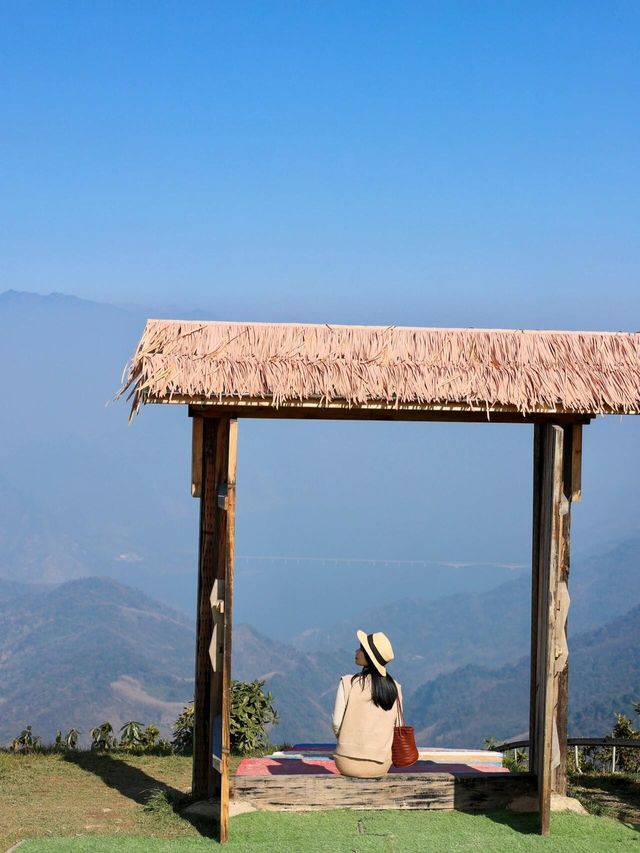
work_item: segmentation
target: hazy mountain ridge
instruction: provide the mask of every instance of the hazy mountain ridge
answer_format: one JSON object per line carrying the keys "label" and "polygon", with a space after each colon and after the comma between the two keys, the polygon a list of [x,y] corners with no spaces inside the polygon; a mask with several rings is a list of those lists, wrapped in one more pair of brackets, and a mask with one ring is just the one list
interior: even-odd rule
{"label": "hazy mountain ridge", "polygon": [[[109,718],[116,726],[131,718],[160,723],[165,733],[184,702],[193,696],[194,626],[191,620],[135,590],[105,578],[87,578],[58,585],[32,585],[0,580],[0,742],[10,739],[27,723],[49,740],[59,727],[76,726],[86,733],[89,727]],[[498,669],[471,663],[431,679],[415,690],[404,680],[407,714],[426,743],[451,746],[480,745],[488,734],[504,738],[527,734],[529,666],[527,655]],[[274,641],[246,625],[235,626],[233,642],[233,677],[241,680],[264,679],[282,719],[273,733],[274,742],[331,739],[330,717],[339,675],[353,670],[353,651],[306,652]],[[624,710],[640,698],[640,664],[634,650],[640,623],[639,606],[610,623],[572,638],[570,668],[572,734],[601,735],[611,726],[613,711]],[[401,681],[400,669],[393,670]]]}
{"label": "hazy mountain ridge", "polygon": [[[439,747],[463,742],[471,746],[482,746],[485,737],[495,736],[499,739],[527,738],[529,719],[529,656],[524,656],[517,662],[495,670],[469,665],[437,678],[419,687],[407,702],[408,713],[421,739]],[[640,657],[637,653],[637,638],[640,633],[640,606],[636,606],[622,616],[594,630],[577,635],[571,640],[569,664],[569,734],[576,737],[603,736],[613,728],[615,712],[632,713],[632,703],[640,701]]]}
{"label": "hazy mountain ridge", "polygon": [[[0,357],[12,367],[3,402],[10,416],[2,424],[0,499],[0,576],[14,580],[58,582],[82,576],[87,587],[0,587],[0,735],[11,736],[35,711],[46,726],[74,724],[66,710],[79,697],[91,725],[99,715],[157,717],[164,702],[180,702],[193,673],[193,625],[189,617],[170,618],[158,604],[134,589],[110,601],[104,586],[97,600],[87,593],[95,574],[108,573],[194,612],[192,601],[197,540],[196,505],[188,495],[189,423],[181,411],[145,412],[133,431],[126,428],[126,404],[104,408],[117,389],[121,369],[136,345],[146,317],[143,313],[60,294],[41,295],[10,291],[0,294]],[[392,602],[333,624],[309,629],[289,643],[276,643],[248,627],[234,629],[234,677],[265,677],[282,713],[282,738],[325,737],[336,678],[352,668],[355,628],[387,631],[397,651],[392,671],[403,682],[407,696],[428,681],[470,666],[468,677],[485,690],[501,681],[494,673],[529,652],[529,571],[487,592],[460,593],[436,600],[392,599],[415,588],[390,570],[383,594]],[[640,537],[635,536],[593,557],[574,554],[570,586],[572,601],[569,624],[571,637],[619,618],[640,599]],[[298,612],[332,614],[309,595]],[[144,490],[131,489],[131,472],[144,471]],[[158,662],[164,626],[173,645]],[[281,600],[274,600],[270,612],[281,614]],[[334,583],[325,586],[334,596]],[[102,644],[93,636],[102,631]]]}
{"label": "hazy mountain ridge", "polygon": [[46,738],[52,738],[57,728],[75,726],[87,734],[89,727],[108,719],[116,726],[129,719],[141,719],[160,723],[165,731],[183,705],[193,695],[193,626],[185,617],[132,589],[103,578],[87,578],[51,587],[20,588],[9,596],[5,585],[0,608],[0,708],[0,740],[7,740],[28,722]]}
{"label": "hazy mountain ridge", "polygon": [[[343,649],[343,655],[349,655],[355,643],[355,629],[384,630],[392,640],[396,657],[391,668],[410,693],[423,683],[467,664],[493,669],[529,653],[531,578],[526,574],[486,592],[447,596],[436,601],[404,600],[368,610],[325,629],[311,629],[293,639],[292,644],[309,652],[319,649]],[[618,617],[640,602],[640,537],[633,536],[597,554],[574,558],[571,571],[570,584],[571,603],[569,627],[571,637],[602,625]]]}
{"label": "hazy mountain ridge", "polygon": [[[90,727],[108,719],[117,727],[130,718],[159,724],[166,735],[180,708],[193,697],[195,626],[190,619],[138,591],[111,580],[91,577],[56,585],[19,583],[0,579],[0,742],[6,742],[28,723],[47,740],[52,740],[58,728],[75,726],[86,736]],[[233,677],[241,680],[264,679],[282,719],[273,736],[277,740],[298,740],[312,735],[319,740],[331,737],[330,716],[342,661],[331,655],[308,655],[263,636],[246,625],[236,625],[233,638]]]}
{"label": "hazy mountain ridge", "polygon": [[273,739],[292,742],[307,740],[312,732],[315,740],[332,739],[331,718],[337,685],[340,676],[350,668],[340,653],[304,653],[288,645],[275,642],[246,625],[240,625],[234,628],[233,647],[233,679],[250,680],[257,678],[265,680],[265,689],[273,693],[275,706],[280,714],[280,723],[273,733]]}

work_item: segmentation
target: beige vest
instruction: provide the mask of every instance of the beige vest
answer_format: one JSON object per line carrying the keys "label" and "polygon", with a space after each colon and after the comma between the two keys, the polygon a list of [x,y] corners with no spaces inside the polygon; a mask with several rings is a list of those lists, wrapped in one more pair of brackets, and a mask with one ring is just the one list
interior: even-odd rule
{"label": "beige vest", "polygon": [[[358,680],[351,684],[351,675],[342,676],[346,702],[346,707],[342,723],[338,735],[336,753],[347,757],[384,762],[390,760],[394,728],[397,718],[397,701],[388,712],[376,706],[372,702],[370,678],[366,679],[363,690]],[[396,683],[400,700],[402,700],[400,684]]]}

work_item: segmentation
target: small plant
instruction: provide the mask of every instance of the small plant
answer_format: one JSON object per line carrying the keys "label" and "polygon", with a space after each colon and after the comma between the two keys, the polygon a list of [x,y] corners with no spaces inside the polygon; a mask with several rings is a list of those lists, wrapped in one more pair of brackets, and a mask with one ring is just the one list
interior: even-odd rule
{"label": "small plant", "polygon": [[55,751],[73,750],[77,749],[78,740],[81,733],[78,729],[71,728],[63,738],[62,731],[58,729],[53,747]]}
{"label": "small plant", "polygon": [[[636,749],[620,747],[617,750],[617,768],[622,771],[630,773],[640,773],[640,749]],[[633,727],[632,720],[623,714],[619,713],[615,715],[616,717],[616,722],[611,734],[611,738],[616,738],[634,740],[640,740],[640,732]],[[640,705],[634,705],[635,710],[640,714]]]}
{"label": "small plant", "polygon": [[121,736],[118,749],[137,754],[149,753],[166,755],[173,753],[173,747],[167,740],[159,737],[160,731],[156,725],[152,724],[145,726],[137,721],[129,721],[120,728]]}
{"label": "small plant", "polygon": [[159,737],[160,731],[158,727],[152,724],[147,726],[142,733],[142,742],[145,749],[154,749],[159,743]]}
{"label": "small plant", "polygon": [[173,815],[173,807],[166,789],[162,788],[152,788],[144,805],[144,811],[148,812],[152,812],[158,815]]}
{"label": "small plant", "polygon": [[[267,726],[277,723],[278,715],[273,705],[272,695],[263,691],[264,681],[255,680],[251,682],[231,681],[231,692],[230,737],[232,751],[242,754],[264,750],[269,747]],[[173,725],[173,747],[176,753],[190,756],[193,752],[194,714],[193,702],[185,706]]]}
{"label": "small plant", "polygon": [[126,751],[131,751],[140,750],[143,746],[143,724],[137,721],[128,721],[120,729],[121,734],[119,748]]}
{"label": "small plant", "polygon": [[189,703],[184,708],[177,718],[172,728],[174,737],[172,742],[175,752],[182,755],[191,755],[193,751],[194,710],[193,703]]}
{"label": "small plant", "polygon": [[90,737],[92,738],[91,749],[95,751],[111,751],[117,748],[117,740],[113,734],[113,728],[110,722],[104,722],[103,724],[90,730]]}
{"label": "small plant", "polygon": [[73,750],[77,749],[78,742],[81,732],[72,727],[67,733],[64,739],[67,749]]}
{"label": "small plant", "polygon": [[510,755],[506,753],[503,754],[503,766],[513,772],[528,772],[528,754],[526,750],[516,750]]}
{"label": "small plant", "polygon": [[272,694],[263,692],[264,681],[256,680],[249,682],[231,681],[231,713],[230,728],[231,750],[241,754],[246,754],[267,748],[269,744],[267,726],[276,723],[279,715],[273,706]]}
{"label": "small plant", "polygon": [[[528,752],[525,750],[514,750],[510,756],[507,751],[503,752],[503,766],[513,772],[526,772],[528,769]],[[492,736],[484,739],[484,748],[488,751],[498,751],[498,747],[500,743],[495,737]]]}
{"label": "small plant", "polygon": [[9,747],[10,751],[24,753],[31,753],[41,748],[41,738],[32,733],[32,728],[29,724],[21,733],[18,737],[14,738]]}

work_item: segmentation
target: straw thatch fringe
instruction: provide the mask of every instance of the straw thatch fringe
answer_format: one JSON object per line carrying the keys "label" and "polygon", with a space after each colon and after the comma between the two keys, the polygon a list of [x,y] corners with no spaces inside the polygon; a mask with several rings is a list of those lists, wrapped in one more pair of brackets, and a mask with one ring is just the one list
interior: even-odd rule
{"label": "straw thatch fringe", "polygon": [[134,414],[142,403],[167,402],[176,396],[193,402],[261,398],[276,407],[295,401],[312,401],[321,406],[337,400],[354,407],[375,403],[398,405],[467,405],[480,408],[513,407],[522,414],[551,410],[589,414],[640,412],[640,334],[621,333],[374,327],[281,324],[254,324],[149,320],[119,395],[129,390]]}

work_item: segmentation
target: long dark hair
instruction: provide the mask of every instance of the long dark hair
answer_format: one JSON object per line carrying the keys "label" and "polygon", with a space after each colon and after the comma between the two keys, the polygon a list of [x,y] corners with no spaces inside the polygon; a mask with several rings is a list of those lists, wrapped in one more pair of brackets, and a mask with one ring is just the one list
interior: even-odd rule
{"label": "long dark hair", "polygon": [[375,706],[387,711],[392,708],[398,696],[398,692],[396,684],[391,675],[382,676],[371,662],[370,658],[362,644],[360,647],[367,661],[367,665],[362,668],[361,672],[353,676],[351,680],[352,686],[357,679],[363,690],[367,676],[371,678],[371,686],[372,700]]}

